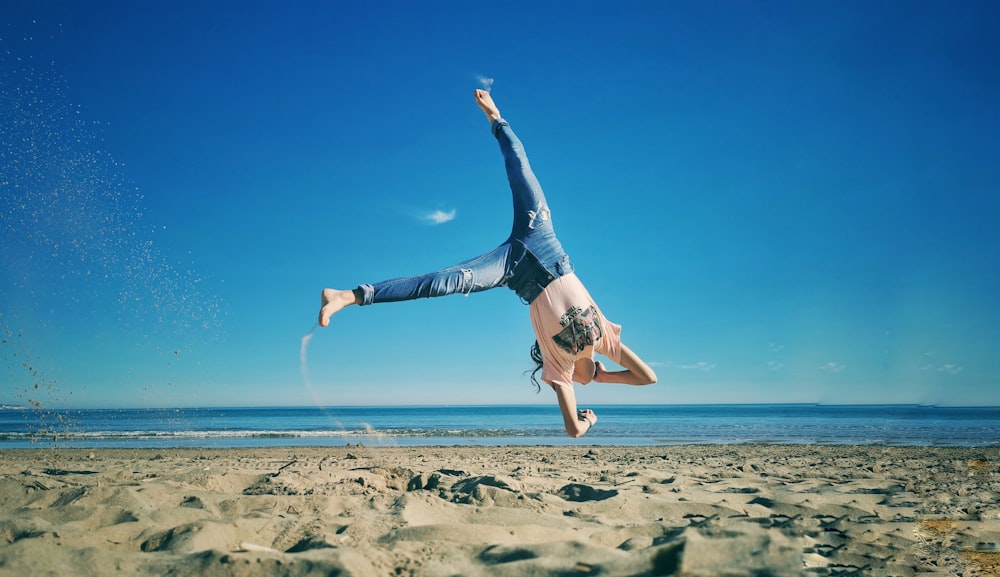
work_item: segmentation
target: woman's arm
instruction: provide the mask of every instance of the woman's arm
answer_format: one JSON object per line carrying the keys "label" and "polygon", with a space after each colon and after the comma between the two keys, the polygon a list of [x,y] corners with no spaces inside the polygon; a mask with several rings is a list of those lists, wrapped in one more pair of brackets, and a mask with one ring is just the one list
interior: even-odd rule
{"label": "woman's arm", "polygon": [[[603,383],[616,383],[634,385],[646,385],[655,383],[657,379],[655,372],[637,355],[623,343],[621,347],[620,364],[626,369],[621,371],[606,371],[601,363],[596,363],[597,370],[592,381]],[[556,393],[564,421],[565,430],[571,437],[578,438],[588,432],[597,421],[597,415],[590,409],[578,411],[574,390],[572,386],[557,386],[552,387]]]}
{"label": "woman's arm", "polygon": [[574,438],[579,438],[589,431],[592,426],[597,423],[597,416],[592,410],[588,409],[578,411],[573,386],[552,386],[556,393],[563,418],[565,429],[568,435]]}
{"label": "woman's arm", "polygon": [[655,372],[637,355],[622,342],[621,347],[620,364],[627,370],[619,371],[606,371],[601,363],[597,362],[597,371],[592,381],[602,383],[613,383],[633,385],[647,385],[655,383],[657,379]]}

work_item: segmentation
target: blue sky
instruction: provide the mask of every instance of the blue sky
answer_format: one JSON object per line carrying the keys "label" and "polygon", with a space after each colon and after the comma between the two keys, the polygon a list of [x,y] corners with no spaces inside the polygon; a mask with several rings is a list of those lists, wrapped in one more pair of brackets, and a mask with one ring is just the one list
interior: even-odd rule
{"label": "blue sky", "polygon": [[526,378],[532,334],[527,309],[510,290],[345,310],[308,342],[304,367],[302,339],[315,321],[320,290],[431,271],[492,249],[510,232],[510,200],[499,151],[471,94],[483,78],[493,78],[492,95],[523,141],[554,212],[555,227],[583,280],[608,317],[623,325],[623,341],[656,368],[660,382],[649,388],[577,387],[581,404],[799,402],[1000,405],[1000,226],[999,8],[994,2],[824,1],[279,2],[15,1],[0,6],[0,48],[3,60],[0,229],[3,241],[0,327],[7,381],[0,403],[76,406],[296,405],[553,403],[550,391],[537,396]]}

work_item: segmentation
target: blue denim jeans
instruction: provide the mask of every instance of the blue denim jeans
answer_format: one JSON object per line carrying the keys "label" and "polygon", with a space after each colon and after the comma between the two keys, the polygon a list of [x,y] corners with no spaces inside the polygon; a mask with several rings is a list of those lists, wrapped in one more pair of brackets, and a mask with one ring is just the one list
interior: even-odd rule
{"label": "blue denim jeans", "polygon": [[372,284],[360,284],[363,305],[478,292],[504,286],[514,290],[525,303],[530,304],[552,280],[571,272],[573,267],[556,236],[552,225],[551,214],[540,186],[531,169],[522,144],[504,119],[492,122],[491,128],[500,145],[513,197],[514,220],[510,236],[499,246],[484,254],[447,268],[423,275],[388,280]]}

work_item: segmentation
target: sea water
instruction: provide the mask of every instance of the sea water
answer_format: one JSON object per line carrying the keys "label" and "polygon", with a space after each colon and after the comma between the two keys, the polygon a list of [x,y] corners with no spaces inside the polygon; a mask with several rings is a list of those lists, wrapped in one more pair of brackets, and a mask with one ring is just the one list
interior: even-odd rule
{"label": "sea water", "polygon": [[0,449],[20,447],[215,447],[338,446],[361,444],[367,446],[510,445],[622,445],[741,444],[745,443],[934,446],[1000,446],[1000,407],[946,407],[905,405],[853,406],[805,405],[622,405],[594,406],[600,422],[583,438],[574,440],[565,435],[557,404],[520,406],[292,407],[170,408],[86,409],[47,412],[44,422],[60,425],[39,427],[35,408],[0,408]]}

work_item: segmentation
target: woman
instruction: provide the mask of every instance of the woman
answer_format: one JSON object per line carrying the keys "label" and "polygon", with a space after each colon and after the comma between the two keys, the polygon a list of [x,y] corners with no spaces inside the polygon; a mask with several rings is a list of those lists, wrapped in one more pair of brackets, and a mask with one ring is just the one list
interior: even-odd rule
{"label": "woman", "polygon": [[[352,290],[325,289],[322,293],[319,326],[328,326],[331,316],[346,306],[402,301],[460,293],[467,294],[505,286],[515,291],[530,308],[530,316],[537,340],[531,350],[537,366],[531,380],[538,386],[535,374],[541,369],[541,377],[556,393],[567,433],[574,438],[583,436],[598,420],[591,409],[577,410],[573,381],[585,385],[591,382],[642,385],[656,383],[656,373],[620,341],[620,326],[607,320],[573,271],[573,266],[554,233],[550,212],[541,188],[530,167],[522,144],[502,117],[489,92],[476,89],[474,99],[486,115],[503,154],[514,203],[514,224],[509,238],[495,249],[481,256],[430,274],[389,280],[374,284],[363,284]],[[625,370],[609,371],[594,359],[595,352],[604,355],[622,366]]]}

